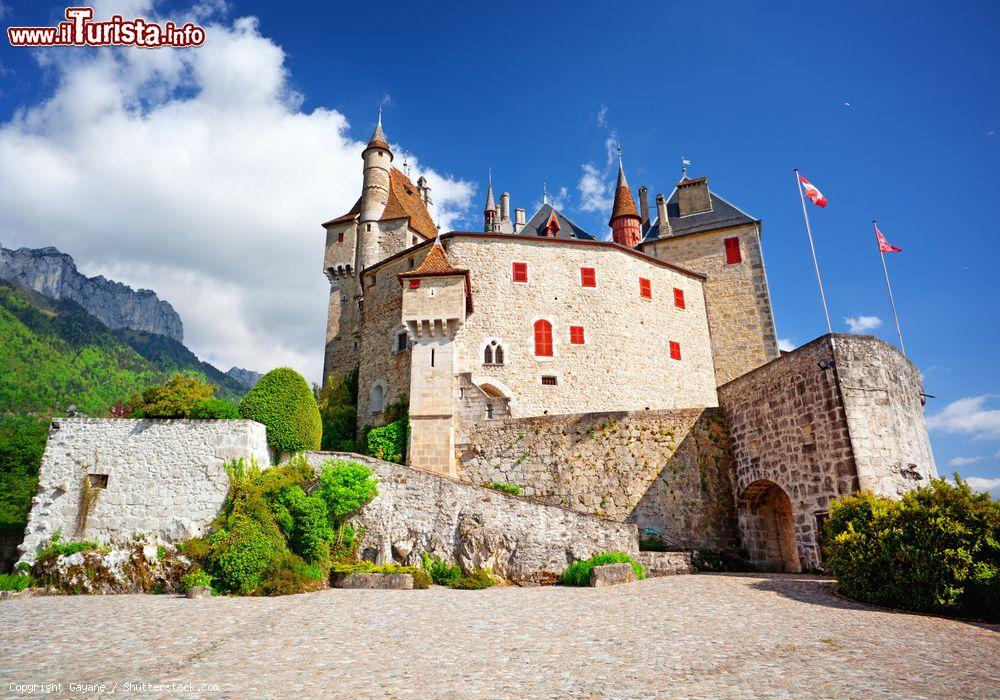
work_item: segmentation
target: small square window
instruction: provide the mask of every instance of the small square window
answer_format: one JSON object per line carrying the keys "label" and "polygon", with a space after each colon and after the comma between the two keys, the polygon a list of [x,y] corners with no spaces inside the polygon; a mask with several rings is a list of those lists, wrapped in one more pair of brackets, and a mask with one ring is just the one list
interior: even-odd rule
{"label": "small square window", "polygon": [[108,485],[109,474],[88,474],[87,477],[90,488],[101,489],[106,489]]}
{"label": "small square window", "polygon": [[596,272],[594,268],[586,267],[580,268],[581,280],[581,286],[586,287],[596,287]]}
{"label": "small square window", "polygon": [[681,360],[681,350],[680,343],[676,341],[669,341],[669,348],[670,358],[674,360]]}
{"label": "small square window", "polygon": [[344,239],[344,233],[339,231],[337,241],[339,243],[343,243]]}
{"label": "small square window", "polygon": [[413,279],[409,280],[409,288],[412,289],[419,289],[420,287],[420,280],[418,279]]}
{"label": "small square window", "polygon": [[397,336],[397,352],[405,351],[408,347],[408,334],[405,332],[400,332]]}
{"label": "small square window", "polygon": [[645,299],[652,299],[651,281],[646,278],[640,278],[639,282],[640,292],[640,296]]}
{"label": "small square window", "polygon": [[675,306],[681,309],[686,309],[684,291],[678,288],[674,288],[673,290]]}
{"label": "small square window", "polygon": [[521,262],[514,262],[512,266],[512,281],[519,283],[528,283],[528,268],[527,263]]}
{"label": "small square window", "polygon": [[570,326],[570,343],[576,345],[581,345],[585,344],[585,332],[583,326]]}
{"label": "small square window", "polygon": [[742,255],[740,245],[740,241],[738,237],[724,238],[724,243],[726,259],[726,264],[737,264],[742,262]]}
{"label": "small square window", "polygon": [[545,386],[557,386],[557,376],[546,375],[541,377],[541,384]]}

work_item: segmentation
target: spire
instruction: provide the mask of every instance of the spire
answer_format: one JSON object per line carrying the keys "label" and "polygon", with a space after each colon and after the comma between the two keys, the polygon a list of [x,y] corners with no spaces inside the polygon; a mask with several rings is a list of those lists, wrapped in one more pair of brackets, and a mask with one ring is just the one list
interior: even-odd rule
{"label": "spire", "polygon": [[641,232],[642,218],[637,211],[634,201],[625,176],[621,156],[620,143],[618,147],[619,162],[618,179],[614,198],[613,209],[609,223],[612,229],[612,239],[617,243],[628,248],[634,248],[641,241]]}
{"label": "spire", "polygon": [[388,142],[382,127],[382,108],[380,105],[377,124],[368,144],[367,148],[371,148],[375,147],[382,148],[391,152]]}
{"label": "spire", "polygon": [[495,203],[492,185],[492,169],[490,168],[488,172],[488,184],[487,199],[485,209],[487,212],[496,210],[496,205]]}
{"label": "spire", "polygon": [[499,215],[497,206],[494,197],[492,185],[492,169],[489,168],[487,199],[484,212],[484,232],[494,232],[499,230]]}

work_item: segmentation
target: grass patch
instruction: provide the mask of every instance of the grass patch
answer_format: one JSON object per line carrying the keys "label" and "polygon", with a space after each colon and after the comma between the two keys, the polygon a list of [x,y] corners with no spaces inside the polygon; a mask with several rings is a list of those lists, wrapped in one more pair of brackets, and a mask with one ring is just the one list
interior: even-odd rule
{"label": "grass patch", "polygon": [[33,579],[29,576],[18,573],[0,574],[0,591],[14,591],[19,592],[25,590],[33,584]]}
{"label": "grass patch", "polygon": [[508,483],[492,481],[493,482],[485,482],[481,485],[485,487],[517,496],[522,495],[522,489],[517,485]]}
{"label": "grass patch", "polygon": [[591,571],[598,566],[619,563],[627,563],[631,565],[637,579],[641,580],[646,578],[646,573],[643,566],[626,553],[622,552],[609,552],[596,555],[588,559],[575,562],[566,569],[562,576],[562,584],[573,586],[588,586],[590,582]]}

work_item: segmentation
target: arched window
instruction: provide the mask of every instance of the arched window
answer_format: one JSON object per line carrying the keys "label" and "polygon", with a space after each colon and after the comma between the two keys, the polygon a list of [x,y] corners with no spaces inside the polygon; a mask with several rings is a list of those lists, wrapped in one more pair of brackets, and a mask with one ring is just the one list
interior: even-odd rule
{"label": "arched window", "polygon": [[553,356],[552,332],[552,324],[546,320],[542,319],[535,322],[534,327],[534,333],[535,355],[541,357],[549,357]]}
{"label": "arched window", "polygon": [[371,413],[377,413],[382,411],[384,407],[385,389],[379,384],[371,386],[370,393],[370,409]]}
{"label": "arched window", "polygon": [[500,365],[504,365],[504,355],[502,346],[498,345],[495,349],[494,356],[494,360],[495,364]]}
{"label": "arched window", "polygon": [[486,345],[483,351],[483,360],[485,365],[504,365],[504,352],[502,347],[497,340],[490,340]]}
{"label": "arched window", "polygon": [[484,351],[484,364],[493,364],[493,350],[491,346],[487,345]]}

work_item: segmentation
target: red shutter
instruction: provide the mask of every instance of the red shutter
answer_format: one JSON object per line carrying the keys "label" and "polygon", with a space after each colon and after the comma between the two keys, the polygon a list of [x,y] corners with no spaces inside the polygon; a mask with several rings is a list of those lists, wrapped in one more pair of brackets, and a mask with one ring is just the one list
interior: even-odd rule
{"label": "red shutter", "polygon": [[674,288],[673,292],[675,305],[677,308],[684,309],[686,308],[685,302],[684,291],[678,288]]}
{"label": "red shutter", "polygon": [[677,360],[681,360],[681,350],[679,342],[673,341],[669,341],[669,351],[671,359]]}
{"label": "red shutter", "polygon": [[515,282],[521,282],[526,283],[528,280],[528,272],[527,263],[521,262],[513,262],[512,280]]}
{"label": "red shutter", "polygon": [[338,235],[337,242],[341,244],[344,240],[344,232],[339,232]]}
{"label": "red shutter", "polygon": [[586,287],[596,287],[596,273],[594,268],[584,267],[580,269],[581,277],[581,286]]}
{"label": "red shutter", "polygon": [[583,326],[570,326],[570,344],[579,345],[585,344],[585,334]]}
{"label": "red shutter", "polygon": [[535,356],[549,357],[553,356],[552,335],[552,326],[550,322],[543,319],[535,322],[534,326]]}
{"label": "red shutter", "polygon": [[640,290],[640,294],[642,298],[650,299],[652,298],[651,283],[649,279],[644,278],[640,278],[639,282]]}
{"label": "red shutter", "polygon": [[726,259],[727,264],[736,264],[742,262],[742,257],[739,239],[740,238],[734,237],[724,239]]}
{"label": "red shutter", "polygon": [[412,289],[419,289],[420,285],[420,280],[418,279],[411,279],[409,282],[409,288]]}

